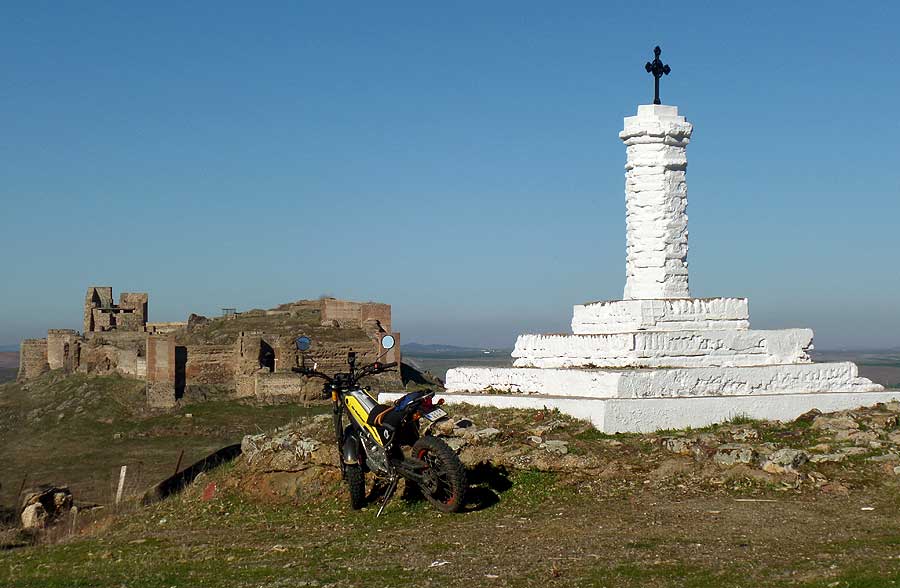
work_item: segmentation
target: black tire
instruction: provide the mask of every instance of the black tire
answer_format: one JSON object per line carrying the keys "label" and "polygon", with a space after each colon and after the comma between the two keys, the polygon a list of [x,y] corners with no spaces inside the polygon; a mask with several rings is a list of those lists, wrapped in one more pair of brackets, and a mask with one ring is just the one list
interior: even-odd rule
{"label": "black tire", "polygon": [[413,445],[412,456],[424,462],[427,467],[425,474],[427,482],[419,485],[424,497],[441,512],[459,512],[464,506],[468,487],[465,467],[459,459],[455,452],[442,440],[432,436],[423,436]]}
{"label": "black tire", "polygon": [[356,464],[345,465],[344,476],[348,486],[350,496],[351,506],[354,510],[362,509],[366,504],[365,475],[361,466]]}

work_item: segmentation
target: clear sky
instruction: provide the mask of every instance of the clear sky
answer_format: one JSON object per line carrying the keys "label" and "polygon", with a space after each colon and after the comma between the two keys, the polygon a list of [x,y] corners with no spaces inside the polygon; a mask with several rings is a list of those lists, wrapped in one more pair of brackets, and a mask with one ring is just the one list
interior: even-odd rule
{"label": "clear sky", "polygon": [[482,2],[50,3],[3,2],[0,23],[0,245],[0,345],[44,334],[48,327],[80,328],[83,293],[92,284],[149,293],[151,321],[184,320],[190,312],[217,314],[222,306],[246,309],[324,295],[389,302],[405,342],[511,346],[518,332],[567,331],[573,303],[621,297],[624,284],[624,216],[622,119],[652,99],[652,79],[642,68],[657,43],[673,73],[662,81],[662,102],[677,105],[695,128],[688,154],[691,289],[695,296],[749,296],[753,327],[812,326],[819,348],[900,346],[900,113],[897,2]]}

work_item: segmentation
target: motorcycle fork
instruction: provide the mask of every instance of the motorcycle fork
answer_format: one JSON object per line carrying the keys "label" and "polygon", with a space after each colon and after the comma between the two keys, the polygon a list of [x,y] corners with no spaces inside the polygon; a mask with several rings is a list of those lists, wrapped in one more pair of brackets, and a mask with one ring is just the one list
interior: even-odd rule
{"label": "motorcycle fork", "polygon": [[342,420],[343,406],[340,400],[338,392],[332,389],[331,393],[333,408],[333,420],[337,449],[342,476],[343,477],[345,473],[345,466],[343,458],[343,429]]}

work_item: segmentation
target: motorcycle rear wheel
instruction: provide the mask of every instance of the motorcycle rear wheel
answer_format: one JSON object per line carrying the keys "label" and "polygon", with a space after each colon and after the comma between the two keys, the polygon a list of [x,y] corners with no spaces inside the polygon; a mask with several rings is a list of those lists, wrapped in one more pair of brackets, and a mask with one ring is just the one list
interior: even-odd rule
{"label": "motorcycle rear wheel", "polygon": [[434,507],[443,512],[458,512],[465,506],[465,498],[468,486],[465,467],[456,454],[443,440],[430,436],[425,436],[416,441],[412,449],[412,456],[424,462],[427,468],[424,474],[428,482],[419,485],[423,495]]}
{"label": "motorcycle rear wheel", "polygon": [[365,474],[361,466],[356,464],[345,465],[344,476],[349,490],[351,506],[354,510],[358,510],[364,507],[366,503]]}

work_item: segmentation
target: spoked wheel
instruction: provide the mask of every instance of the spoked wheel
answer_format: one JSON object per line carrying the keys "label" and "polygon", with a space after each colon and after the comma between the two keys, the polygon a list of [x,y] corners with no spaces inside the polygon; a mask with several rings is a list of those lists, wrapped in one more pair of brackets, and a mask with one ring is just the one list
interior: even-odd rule
{"label": "spoked wheel", "polygon": [[424,480],[419,486],[426,499],[442,512],[458,512],[464,507],[467,488],[466,470],[454,451],[443,440],[430,436],[421,437],[413,446],[412,455],[425,463],[426,467],[423,473]]}
{"label": "spoked wheel", "polygon": [[344,476],[349,490],[351,502],[351,507],[355,510],[363,508],[366,503],[365,476],[364,472],[361,466],[356,464],[345,465]]}

